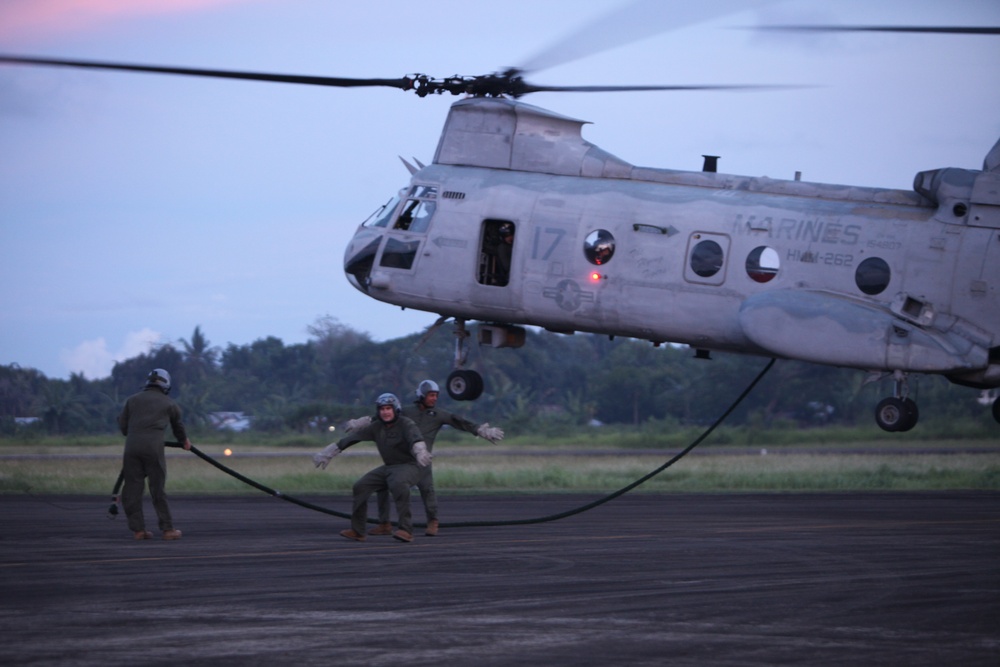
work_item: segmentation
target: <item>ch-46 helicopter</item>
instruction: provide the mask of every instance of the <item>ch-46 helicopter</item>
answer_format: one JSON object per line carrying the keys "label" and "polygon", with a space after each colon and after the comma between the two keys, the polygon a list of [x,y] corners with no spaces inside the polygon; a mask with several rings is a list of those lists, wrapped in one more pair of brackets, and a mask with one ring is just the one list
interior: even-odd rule
{"label": "ch-46 helicopter", "polygon": [[[687,344],[705,358],[713,350],[776,357],[857,369],[894,380],[894,392],[876,406],[875,421],[886,431],[907,431],[918,422],[918,408],[909,395],[909,374],[941,374],[955,383],[981,389],[1000,387],[1000,140],[986,155],[982,170],[945,168],[917,173],[911,191],[720,174],[711,155],[700,172],[634,166],[582,138],[582,121],[521,102],[519,98],[532,92],[709,89],[728,86],[538,86],[525,81],[523,68],[474,77],[365,79],[287,75],[1,55],[2,63],[91,68],[342,87],[387,86],[426,95],[449,93],[466,96],[452,105],[431,164],[405,162],[411,181],[358,228],[345,250],[344,269],[351,284],[366,295],[388,304],[439,314],[438,323],[454,320],[455,366],[445,385],[453,399],[474,401],[484,389],[481,376],[467,367],[468,323],[476,320],[479,345],[517,348],[525,341],[525,326]],[[837,29],[998,34],[1000,29],[862,26]],[[999,398],[991,410],[1000,422]]]}
{"label": "ch-46 helicopter", "polygon": [[[560,332],[580,331],[691,345],[701,356],[712,349],[766,355],[865,370],[895,377],[895,394],[879,402],[875,419],[884,430],[905,431],[917,424],[917,405],[907,394],[908,373],[938,373],[957,383],[977,388],[1000,387],[1000,142],[988,153],[983,170],[941,169],[916,174],[913,192],[716,174],[711,155],[700,172],[634,167],[580,138],[582,122],[504,98],[473,97],[453,104],[432,164],[412,169],[411,183],[360,228],[346,249],[345,268],[354,287],[383,302],[437,313],[456,322],[458,367],[464,361],[465,320],[479,320],[478,343],[498,347],[522,345],[524,323]],[[459,368],[448,379],[448,391],[455,399],[474,399],[483,388],[476,372]],[[1000,421],[1000,406],[994,401],[993,414]]]}

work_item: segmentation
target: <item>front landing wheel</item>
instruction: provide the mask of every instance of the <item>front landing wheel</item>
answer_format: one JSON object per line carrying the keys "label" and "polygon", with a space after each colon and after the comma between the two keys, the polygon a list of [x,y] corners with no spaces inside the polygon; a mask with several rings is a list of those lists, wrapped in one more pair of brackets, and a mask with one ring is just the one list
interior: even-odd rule
{"label": "front landing wheel", "polygon": [[876,422],[883,430],[891,432],[907,432],[915,426],[919,418],[919,413],[916,403],[908,398],[904,399],[889,397],[880,401],[876,408],[875,415]]}
{"label": "front landing wheel", "polygon": [[446,387],[449,395],[455,400],[466,401],[476,400],[482,393],[484,387],[482,378],[478,372],[470,370],[456,370],[449,375],[446,383]]}

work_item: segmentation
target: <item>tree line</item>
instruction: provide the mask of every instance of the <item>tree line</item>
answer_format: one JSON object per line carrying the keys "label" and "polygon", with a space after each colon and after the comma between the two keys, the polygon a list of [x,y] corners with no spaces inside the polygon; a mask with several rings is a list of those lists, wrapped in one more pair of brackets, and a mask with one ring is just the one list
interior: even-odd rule
{"label": "tree line", "polygon": [[[442,406],[473,419],[502,425],[509,435],[536,433],[556,435],[599,425],[706,425],[712,423],[767,364],[766,358],[716,353],[709,360],[697,359],[689,348],[587,334],[566,335],[528,330],[525,345],[518,349],[471,348],[469,364],[484,377],[485,391],[477,402],[451,402],[443,386],[453,366],[454,342],[450,327],[381,342],[325,316],[308,328],[310,338],[306,343],[287,345],[273,336],[242,345],[213,346],[198,325],[190,338],[156,346],[147,352],[115,364],[109,377],[93,380],[74,373],[68,380],[48,378],[39,371],[13,364],[0,367],[0,436],[11,437],[30,429],[50,435],[111,434],[117,432],[115,419],[126,397],[140,389],[152,368],[163,368],[172,374],[172,395],[182,407],[186,424],[197,433],[213,428],[212,414],[238,411],[250,416],[252,429],[269,433],[314,431],[372,411],[376,396],[389,390],[408,403],[418,382],[429,377],[442,385]],[[870,425],[876,401],[891,394],[890,381],[864,383],[865,375],[857,371],[779,360],[760,384],[729,417],[726,424],[771,427],[778,423],[797,428]],[[954,386],[939,376],[913,376],[910,395],[918,401],[923,420],[992,423],[988,410],[976,402],[977,392]],[[16,418],[37,418],[30,426]]]}

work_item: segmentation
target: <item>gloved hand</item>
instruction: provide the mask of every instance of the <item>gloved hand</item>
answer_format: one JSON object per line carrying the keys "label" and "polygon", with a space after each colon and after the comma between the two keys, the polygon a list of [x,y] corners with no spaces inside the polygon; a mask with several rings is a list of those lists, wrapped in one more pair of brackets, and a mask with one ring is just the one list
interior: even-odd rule
{"label": "gloved hand", "polygon": [[489,423],[484,423],[477,428],[477,435],[489,441],[493,444],[496,444],[505,437],[502,429],[490,426]]}
{"label": "gloved hand", "polygon": [[354,431],[368,426],[372,420],[372,416],[365,416],[360,418],[348,420],[345,424],[345,431]]}
{"label": "gloved hand", "polygon": [[417,441],[412,447],[412,454],[416,457],[418,465],[421,467],[426,467],[430,465],[432,461],[432,454],[427,449],[426,444],[422,441]]}
{"label": "gloved hand", "polygon": [[332,443],[322,450],[321,452],[314,454],[313,459],[315,466],[325,470],[327,466],[334,456],[340,454],[342,450],[337,447],[336,443]]}

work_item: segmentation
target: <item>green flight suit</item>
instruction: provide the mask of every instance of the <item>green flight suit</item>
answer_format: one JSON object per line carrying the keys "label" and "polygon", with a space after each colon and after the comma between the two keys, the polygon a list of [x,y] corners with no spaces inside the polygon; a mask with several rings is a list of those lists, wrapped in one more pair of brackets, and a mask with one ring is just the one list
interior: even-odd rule
{"label": "green flight suit", "polygon": [[369,471],[353,485],[352,529],[359,534],[365,534],[369,497],[376,492],[385,492],[387,496],[391,495],[396,505],[399,529],[412,533],[412,514],[410,504],[410,488],[418,482],[421,470],[412,451],[413,444],[423,440],[416,424],[410,419],[402,415],[387,424],[375,417],[368,426],[352,432],[336,443],[341,451],[361,441],[374,441],[383,460],[384,465]]}
{"label": "green flight suit", "polygon": [[123,484],[121,498],[129,529],[136,532],[145,530],[142,495],[147,478],[151,499],[158,518],[158,526],[161,531],[173,530],[173,524],[165,490],[167,471],[164,451],[165,433],[169,425],[177,441],[184,443],[188,438],[183,421],[180,407],[158,387],[151,386],[129,397],[118,417],[118,422],[121,432],[126,438],[123,459]]}

